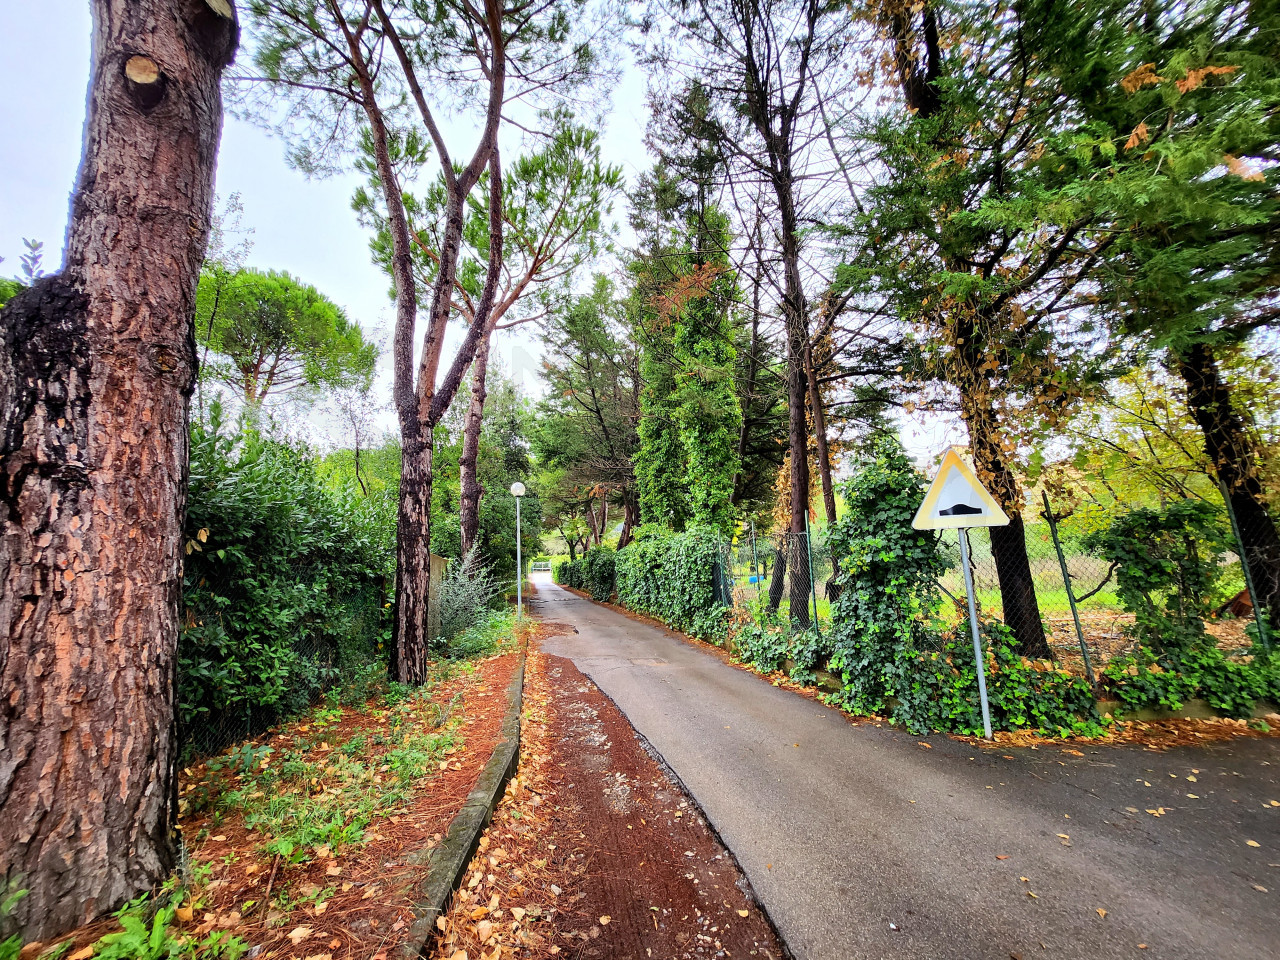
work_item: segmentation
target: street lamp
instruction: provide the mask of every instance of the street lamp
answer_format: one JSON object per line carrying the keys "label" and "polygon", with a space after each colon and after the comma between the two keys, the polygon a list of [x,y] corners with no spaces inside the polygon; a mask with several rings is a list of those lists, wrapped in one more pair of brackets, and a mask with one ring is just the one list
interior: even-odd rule
{"label": "street lamp", "polygon": [[517,623],[522,618],[522,589],[523,571],[521,551],[521,533],[520,506],[521,498],[526,494],[526,489],[522,482],[516,481],[511,485],[510,490],[516,502],[516,522],[517,532],[516,544],[517,562]]}

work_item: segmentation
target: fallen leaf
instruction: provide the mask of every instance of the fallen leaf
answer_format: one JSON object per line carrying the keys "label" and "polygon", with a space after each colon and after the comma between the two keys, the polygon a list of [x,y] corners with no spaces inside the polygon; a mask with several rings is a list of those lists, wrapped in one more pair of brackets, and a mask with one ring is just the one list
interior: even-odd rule
{"label": "fallen leaf", "polygon": [[298,926],[288,934],[288,937],[295,946],[312,934],[311,928],[306,926]]}
{"label": "fallen leaf", "polygon": [[1096,912],[1101,918],[1105,918],[1108,912],[1103,908],[1096,908]]}
{"label": "fallen leaf", "polygon": [[1246,841],[1246,844],[1251,847],[1257,848],[1261,846],[1257,841],[1251,839]]}
{"label": "fallen leaf", "polygon": [[326,876],[338,876],[341,872],[340,866],[336,863],[330,863],[326,869]]}
{"label": "fallen leaf", "polygon": [[481,920],[477,926],[477,935],[481,943],[485,943],[493,935],[493,925],[491,921],[487,920]]}
{"label": "fallen leaf", "polygon": [[1030,891],[1027,891],[1027,895],[1031,898],[1036,899],[1038,899],[1037,895]]}
{"label": "fallen leaf", "polygon": [[92,944],[70,955],[66,960],[86,960],[93,955],[95,948]]}
{"label": "fallen leaf", "polygon": [[306,960],[332,960],[332,953],[324,953],[309,956],[304,959]]}
{"label": "fallen leaf", "polygon": [[1265,893],[1269,891],[1267,887],[1261,885],[1255,884],[1254,883],[1253,888],[1257,891]]}
{"label": "fallen leaf", "polygon": [[999,860],[1004,860],[1009,859],[1009,855],[996,855],[996,859]]}
{"label": "fallen leaf", "polygon": [[749,916],[749,910],[738,910],[737,912],[740,917],[745,918]]}
{"label": "fallen leaf", "polygon": [[209,838],[213,842],[223,842],[228,838],[224,835],[219,835]]}
{"label": "fallen leaf", "polygon": [[1186,796],[1191,799],[1199,799],[1199,796],[1195,794],[1189,793],[1187,793]]}
{"label": "fallen leaf", "polygon": [[510,910],[511,914],[516,921],[521,921],[526,913],[525,908],[515,907]]}
{"label": "fallen leaf", "polygon": [[314,915],[317,917],[322,916],[327,910],[328,906],[328,902],[326,901],[315,904],[317,905],[314,908]]}
{"label": "fallen leaf", "polygon": [[607,926],[611,921],[611,916],[607,915],[599,917],[599,923],[603,926]]}
{"label": "fallen leaf", "polygon": [[335,937],[330,941],[328,945],[331,950],[337,949],[341,946],[342,942],[340,938]]}
{"label": "fallen leaf", "polygon": [[194,911],[192,905],[184,905],[176,908],[174,912],[175,918],[180,922],[185,923],[189,922],[193,919]]}
{"label": "fallen leaf", "polygon": [[1024,876],[1019,878],[1021,880],[1020,881],[1029,883],[1030,882],[1029,878],[1028,878]]}
{"label": "fallen leaf", "polygon": [[1069,839],[1069,835],[1061,833],[1060,833],[1056,835],[1062,839]]}

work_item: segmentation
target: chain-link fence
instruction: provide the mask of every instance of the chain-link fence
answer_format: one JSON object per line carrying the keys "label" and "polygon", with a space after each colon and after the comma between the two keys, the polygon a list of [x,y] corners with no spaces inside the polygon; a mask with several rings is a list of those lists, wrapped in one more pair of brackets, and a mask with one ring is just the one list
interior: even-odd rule
{"label": "chain-link fence", "polygon": [[253,577],[200,575],[198,581],[185,583],[182,633],[179,645],[178,703],[180,740],[185,759],[215,754],[297,715],[316,704],[327,690],[385,674],[390,613],[386,606],[387,585],[379,578],[352,578],[337,583],[324,565],[305,565],[283,570],[257,571]]}
{"label": "chain-link fence", "polygon": [[[1134,613],[1122,605],[1117,584],[1117,565],[1103,555],[1076,526],[1065,530],[1049,519],[1051,507],[1046,497],[1038,520],[1028,512],[1023,527],[970,528],[967,532],[970,568],[979,618],[1003,621],[1026,654],[1051,659],[1072,672],[1094,679],[1109,661],[1134,653],[1138,646]],[[833,604],[840,592],[827,530],[760,535],[750,526],[722,553],[722,568],[727,571],[735,606],[769,608],[796,630],[814,625],[822,633],[830,627]],[[1213,559],[1215,588],[1211,615],[1204,620],[1204,630],[1225,654],[1245,654],[1254,641],[1253,608],[1238,555],[1229,551]],[[935,615],[939,629],[953,628],[967,617],[967,601],[958,530],[944,530],[936,534],[946,565],[938,584],[944,601]],[[1224,525],[1219,542],[1234,544],[1233,532]]]}
{"label": "chain-link fence", "polygon": [[830,621],[832,603],[837,595],[834,564],[823,531],[796,533],[787,532],[758,536],[752,526],[722,551],[721,567],[728,572],[729,587],[725,590],[737,606],[763,605],[776,612],[789,623],[803,628],[815,622]]}

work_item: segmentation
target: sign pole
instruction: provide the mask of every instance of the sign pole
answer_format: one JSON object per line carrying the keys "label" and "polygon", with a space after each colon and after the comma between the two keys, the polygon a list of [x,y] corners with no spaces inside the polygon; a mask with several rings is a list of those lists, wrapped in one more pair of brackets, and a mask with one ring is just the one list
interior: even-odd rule
{"label": "sign pole", "polygon": [[985,667],[976,609],[974,588],[970,563],[967,532],[969,528],[959,528],[958,532],[968,605],[968,609],[977,666],[977,673],[985,739],[992,740],[992,730],[985,678]]}

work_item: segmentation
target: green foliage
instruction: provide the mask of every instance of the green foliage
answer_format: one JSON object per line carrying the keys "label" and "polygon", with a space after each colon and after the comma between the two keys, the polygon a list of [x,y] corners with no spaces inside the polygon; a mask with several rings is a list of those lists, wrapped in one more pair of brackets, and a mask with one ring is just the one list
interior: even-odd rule
{"label": "green foliage", "polygon": [[615,575],[616,555],[614,550],[608,547],[596,547],[589,550],[581,560],[584,566],[583,579],[583,589],[587,590],[596,601],[607,601],[612,598],[615,588]]}
{"label": "green foliage", "polygon": [[847,507],[832,532],[832,552],[839,560],[840,595],[833,608],[830,636],[830,668],[844,677],[846,702],[860,712],[880,712],[887,698],[895,696],[908,679],[900,674],[883,672],[886,667],[903,668],[924,640],[925,620],[937,604],[937,581],[948,565],[932,532],[914,530],[910,524],[925,493],[923,480],[894,436],[876,441],[865,464],[840,488]]}
{"label": "green foliage", "polygon": [[250,403],[259,402],[269,395],[297,389],[332,389],[355,383],[367,383],[372,376],[378,353],[377,345],[366,340],[360,326],[348,318],[344,311],[313,287],[283,272],[247,269],[231,270],[214,263],[203,269],[197,291],[195,326],[197,340],[217,357],[203,366],[202,375],[237,390]]}
{"label": "green foliage", "polygon": [[220,404],[213,404],[207,418],[192,424],[183,598],[185,611],[179,645],[179,718],[185,729],[226,719],[245,724],[246,730],[307,707],[319,690],[343,673],[377,659],[386,628],[391,555],[386,551],[385,519],[357,495],[327,488],[317,477],[315,456],[305,447],[269,436],[241,422],[236,428],[225,422]]}
{"label": "green foliage", "polygon": [[0,278],[0,307],[2,307],[13,297],[25,287],[19,280]]}
{"label": "green foliage", "polygon": [[1118,597],[1125,610],[1135,615],[1133,634],[1142,644],[1159,653],[1169,650],[1184,650],[1205,644],[1204,620],[1210,614],[1214,588],[1223,573],[1222,558],[1228,548],[1224,538],[1225,521],[1219,509],[1203,500],[1185,499],[1172,502],[1162,509],[1138,508],[1116,517],[1106,528],[1089,533],[1080,541],[1086,550],[1095,551],[1117,565]]}
{"label": "green foliage", "polygon": [[618,602],[633,610],[653,616],[672,626],[700,639],[719,641],[725,639],[728,608],[717,599],[715,575],[719,566],[723,540],[718,530],[706,527],[692,527],[678,533],[655,525],[639,527],[635,541],[618,552],[615,559]]}
{"label": "green foliage", "polygon": [[[636,279],[632,308],[643,317],[638,327],[644,331],[640,372],[645,386],[641,393],[640,445],[635,460],[642,520],[681,529],[687,525],[715,527],[723,536],[732,533],[734,479],[739,469],[738,438],[743,418],[734,382],[737,354],[734,344],[735,321],[730,308],[739,297],[735,275],[728,267],[729,221],[716,207],[686,211],[686,229],[674,237],[650,236],[651,249],[631,265]],[[673,217],[680,211],[662,202],[661,184],[656,186],[652,202]]]}
{"label": "green foliage", "polygon": [[555,582],[572,588],[586,591],[597,601],[606,602],[612,599],[615,591],[615,579],[616,555],[614,549],[607,547],[593,547],[577,560],[562,560],[553,564],[553,578]]}
{"label": "green foliage", "polygon": [[498,592],[489,570],[480,560],[477,543],[464,559],[451,561],[441,581],[438,601],[440,610],[440,631],[436,641],[441,646],[449,646],[471,627],[483,621],[490,606]]}
{"label": "green foliage", "polygon": [[172,884],[168,884],[158,904],[145,897],[132,901],[114,915],[123,929],[100,938],[95,945],[95,960],[173,960],[198,957],[202,960],[237,960],[248,951],[250,945],[227,931],[213,931],[199,939],[182,933],[176,924],[176,912],[185,897],[185,891],[173,889]]}
{"label": "green foliage", "polygon": [[[894,437],[875,441],[862,467],[840,488],[847,506],[832,533],[832,548],[839,561],[840,594],[833,606],[830,633],[821,636],[811,630],[788,634],[784,623],[764,610],[734,632],[733,641],[740,658],[765,672],[779,669],[790,659],[792,679],[810,683],[821,666],[839,675],[843,687],[828,700],[851,713],[883,715],[915,732],[937,730],[975,735],[982,732],[975,660],[967,621],[942,634],[930,629],[929,618],[937,608],[937,580],[947,566],[933,533],[912,530],[911,521],[925,493],[923,481]],[[1091,689],[1083,679],[1019,656],[1015,638],[1004,624],[986,622],[982,625],[993,726],[1003,729],[1033,729],[1060,736],[1099,732]]]}
{"label": "green foliage", "polygon": [[1242,660],[1230,659],[1214,645],[1202,644],[1180,649],[1167,649],[1158,654],[1145,648],[1131,656],[1112,660],[1102,672],[1106,689],[1119,700],[1125,710],[1155,709],[1180,710],[1189,699],[1204,699],[1215,709],[1231,717],[1248,718],[1260,700],[1280,701],[1280,658],[1258,654]]}

